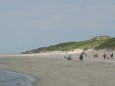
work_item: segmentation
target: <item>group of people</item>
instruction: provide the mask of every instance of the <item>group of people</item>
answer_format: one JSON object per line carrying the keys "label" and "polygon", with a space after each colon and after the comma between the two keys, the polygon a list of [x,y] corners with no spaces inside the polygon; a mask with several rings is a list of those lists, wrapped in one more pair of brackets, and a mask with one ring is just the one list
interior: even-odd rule
{"label": "group of people", "polygon": [[[103,57],[104,59],[109,58],[113,59],[113,53],[109,54],[111,55],[109,57],[104,51]],[[82,61],[83,61],[84,54],[87,58],[87,54],[84,52],[82,52],[79,56],[79,60]],[[70,54],[66,53],[65,58],[67,58],[67,60],[71,60],[72,58],[71,59],[72,55],[73,54]],[[94,58],[99,57],[99,55],[98,54],[94,54]]]}
{"label": "group of people", "polygon": [[[71,60],[72,58],[71,59],[72,55],[73,54],[69,54],[67,52],[64,58],[67,58],[67,60]],[[79,57],[79,60],[82,61],[83,61],[83,57],[85,53],[86,57],[88,55],[84,52],[82,52]]]}
{"label": "group of people", "polygon": [[106,59],[104,58],[108,58],[109,60],[109,58],[113,59],[113,53],[110,54],[110,56],[106,56],[108,55],[104,52],[103,58]]}

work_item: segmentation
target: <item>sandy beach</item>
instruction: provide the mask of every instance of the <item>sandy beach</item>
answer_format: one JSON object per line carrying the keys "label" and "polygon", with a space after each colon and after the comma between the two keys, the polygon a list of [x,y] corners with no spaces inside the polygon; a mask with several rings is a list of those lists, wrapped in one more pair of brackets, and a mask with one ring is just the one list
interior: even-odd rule
{"label": "sandy beach", "polygon": [[100,58],[84,57],[84,61],[82,62],[79,61],[79,55],[74,54],[73,56],[72,54],[72,60],[66,60],[68,59],[64,58],[64,55],[38,55],[34,54],[32,55],[0,55],[0,69],[3,69],[19,73],[26,74],[28,74],[38,80],[33,83],[33,86],[115,86],[115,58],[111,59],[106,59],[104,60],[101,56]]}

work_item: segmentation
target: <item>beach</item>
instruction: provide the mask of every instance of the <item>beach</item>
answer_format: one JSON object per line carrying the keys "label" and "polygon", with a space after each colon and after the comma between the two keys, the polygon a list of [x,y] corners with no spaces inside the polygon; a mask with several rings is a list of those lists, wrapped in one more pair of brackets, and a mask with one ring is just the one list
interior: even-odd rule
{"label": "beach", "polygon": [[[73,54],[72,56],[72,60],[66,60],[68,59],[64,58],[64,54],[60,55],[56,54],[50,54],[44,55],[46,54],[41,55],[37,54],[19,54],[15,55],[0,55],[0,69],[4,70],[8,70],[17,73],[25,74],[33,77],[37,81],[32,82],[32,86],[114,86],[115,84],[115,63],[115,58],[111,59],[103,59],[102,55],[101,54],[100,58],[94,58],[89,56],[85,57],[84,58],[83,62],[80,62],[79,59],[79,54]],[[6,86],[8,85],[3,85]]]}

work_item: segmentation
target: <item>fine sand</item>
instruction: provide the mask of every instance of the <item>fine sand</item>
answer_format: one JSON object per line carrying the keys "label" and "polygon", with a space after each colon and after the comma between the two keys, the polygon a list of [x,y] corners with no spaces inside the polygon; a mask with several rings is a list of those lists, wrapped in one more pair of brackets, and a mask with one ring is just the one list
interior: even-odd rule
{"label": "fine sand", "polygon": [[64,55],[0,55],[0,69],[5,69],[11,71],[13,71],[19,73],[27,74],[37,79],[37,81],[33,83],[33,86],[115,86],[115,59],[104,59],[100,57],[101,58],[93,58],[89,56],[85,57],[83,62],[80,62],[78,58],[79,58],[79,55],[72,55],[72,60],[66,60],[68,59],[64,58]]}

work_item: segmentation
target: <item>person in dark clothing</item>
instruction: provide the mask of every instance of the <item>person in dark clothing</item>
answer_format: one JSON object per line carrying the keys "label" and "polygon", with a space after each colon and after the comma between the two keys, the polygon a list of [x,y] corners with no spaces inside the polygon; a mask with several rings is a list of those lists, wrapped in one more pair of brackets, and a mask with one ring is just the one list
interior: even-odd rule
{"label": "person in dark clothing", "polygon": [[111,56],[111,59],[113,59],[113,53],[109,56]]}
{"label": "person in dark clothing", "polygon": [[83,53],[81,53],[79,57],[80,61],[83,61]]}
{"label": "person in dark clothing", "polygon": [[108,55],[104,52],[103,58],[105,59],[107,56]]}
{"label": "person in dark clothing", "polygon": [[104,60],[105,58],[105,53],[103,56]]}

